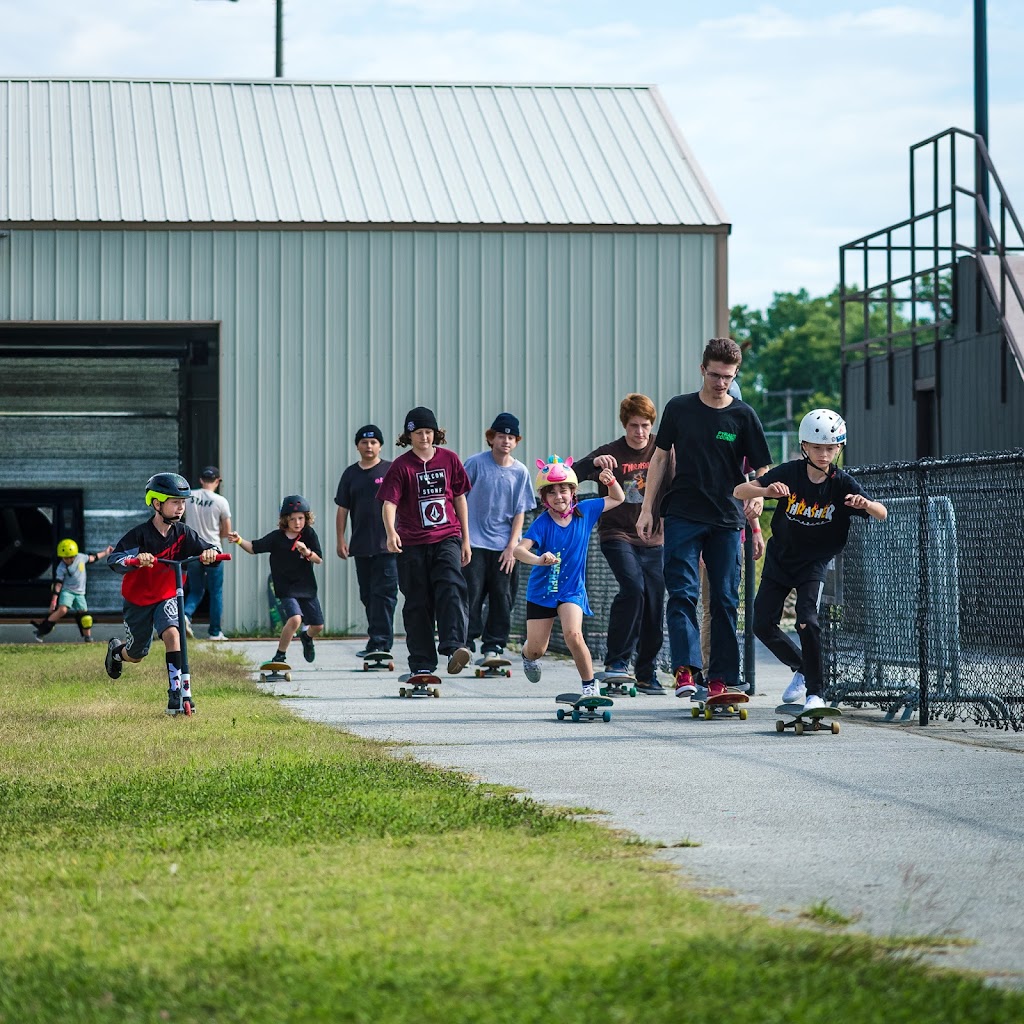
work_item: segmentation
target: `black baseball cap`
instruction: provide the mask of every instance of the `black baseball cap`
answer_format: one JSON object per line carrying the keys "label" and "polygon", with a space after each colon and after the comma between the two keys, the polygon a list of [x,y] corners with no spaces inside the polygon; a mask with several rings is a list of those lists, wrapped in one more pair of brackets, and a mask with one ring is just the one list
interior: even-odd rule
{"label": "black baseball cap", "polygon": [[502,412],[497,416],[492,424],[490,429],[497,432],[518,437],[520,436],[520,424],[518,418],[512,414],[507,412]]}
{"label": "black baseball cap", "polygon": [[368,424],[359,428],[355,433],[354,443],[358,445],[361,440],[368,439],[375,439],[382,445],[384,441],[382,432],[379,427],[373,424]]}
{"label": "black baseball cap", "polygon": [[221,475],[218,467],[212,465],[208,465],[201,470],[200,479],[207,480],[209,481],[219,479]]}

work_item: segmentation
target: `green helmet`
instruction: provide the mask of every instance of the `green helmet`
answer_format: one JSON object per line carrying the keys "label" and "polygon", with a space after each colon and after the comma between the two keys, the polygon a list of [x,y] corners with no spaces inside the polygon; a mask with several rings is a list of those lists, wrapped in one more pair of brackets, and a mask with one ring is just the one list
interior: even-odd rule
{"label": "green helmet", "polygon": [[189,498],[191,491],[189,483],[183,476],[175,473],[159,473],[154,475],[147,481],[145,502],[147,506],[152,506],[153,501],[165,502],[170,498]]}

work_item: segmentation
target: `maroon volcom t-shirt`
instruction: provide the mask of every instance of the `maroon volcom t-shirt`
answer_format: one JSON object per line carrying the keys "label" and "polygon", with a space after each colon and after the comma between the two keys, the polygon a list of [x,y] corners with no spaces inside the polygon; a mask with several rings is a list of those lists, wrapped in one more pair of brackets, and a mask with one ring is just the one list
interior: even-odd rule
{"label": "maroon volcom t-shirt", "polygon": [[396,507],[396,529],[404,545],[433,544],[453,536],[461,536],[461,527],[455,513],[453,498],[470,492],[471,484],[461,461],[455,453],[441,447],[435,447],[435,454],[427,464],[412,451],[405,452],[393,461],[377,491],[377,500],[392,502]]}

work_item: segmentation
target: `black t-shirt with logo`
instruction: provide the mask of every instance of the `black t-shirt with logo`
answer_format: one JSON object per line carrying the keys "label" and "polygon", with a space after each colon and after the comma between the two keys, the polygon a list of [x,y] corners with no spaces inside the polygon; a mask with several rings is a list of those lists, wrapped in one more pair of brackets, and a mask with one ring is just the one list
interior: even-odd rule
{"label": "black t-shirt with logo", "polygon": [[349,550],[352,557],[369,557],[387,553],[386,533],[382,517],[382,504],[377,499],[377,490],[391,464],[388,460],[380,460],[377,465],[369,469],[363,469],[358,462],[346,468],[340,479],[335,499],[335,504],[348,510],[351,535]]}
{"label": "black t-shirt with logo", "polygon": [[733,489],[744,480],[744,459],[755,470],[770,465],[771,458],[761,423],[752,408],[743,402],[735,399],[726,408],[718,409],[706,405],[696,393],[674,397],[665,408],[656,439],[657,448],[667,451],[674,448],[676,469],[671,486],[662,504],[661,514],[722,527],[743,528],[743,504],[732,496]]}
{"label": "black t-shirt with logo", "polygon": [[794,585],[798,583],[824,579],[827,565],[846,545],[851,517],[869,518],[867,511],[853,509],[845,505],[847,495],[865,493],[857,480],[838,468],[824,481],[815,484],[809,477],[805,460],[801,459],[788,462],[772,469],[757,481],[763,486],[779,481],[789,486],[790,494],[779,499],[771,523],[772,535],[767,545],[763,572],[780,583]]}

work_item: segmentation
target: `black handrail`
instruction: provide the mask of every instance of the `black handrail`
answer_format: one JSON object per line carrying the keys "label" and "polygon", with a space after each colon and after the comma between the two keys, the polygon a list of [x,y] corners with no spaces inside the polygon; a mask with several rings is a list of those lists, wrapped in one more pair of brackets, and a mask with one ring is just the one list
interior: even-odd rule
{"label": "black handrail", "polygon": [[[910,146],[910,216],[840,247],[841,350],[844,367],[852,358],[864,358],[874,354],[892,355],[897,340],[915,346],[922,340],[939,341],[957,318],[955,287],[946,300],[941,293],[941,282],[955,273],[959,255],[996,256],[1000,268],[998,289],[988,273],[981,276],[998,316],[1005,339],[1013,337],[1007,315],[1007,286],[1023,309],[1024,294],[1008,263],[1007,253],[1024,252],[1024,231],[981,136],[953,127]],[[995,224],[982,194],[976,187],[966,187],[957,180],[957,139],[968,141],[974,150],[969,169],[981,166],[997,191],[1000,223]],[[917,158],[930,147],[931,162],[930,207],[918,212]],[[957,237],[958,211],[957,198],[968,199],[976,228],[974,244],[966,244]],[[941,145],[948,141],[948,196],[940,197]],[[863,285],[847,287],[847,263],[850,256],[858,257]],[[886,271],[883,281],[871,283],[871,256],[884,256]],[[893,309],[901,305],[910,305],[910,323],[894,330]],[[871,331],[871,312],[880,308],[886,309],[886,330],[880,333]],[[909,255],[910,272],[896,274],[893,270],[893,254]],[[861,322],[861,336],[855,341],[849,340],[848,317],[851,313]],[[917,303],[930,305],[934,314],[930,320],[919,321]],[[930,283],[930,295],[921,296],[914,285],[924,279]],[[930,228],[930,240],[919,241],[918,228]],[[899,285],[910,284],[908,296],[894,294]],[[1009,229],[1015,230],[1017,245],[1006,244]],[[894,233],[909,233],[909,245],[894,238]],[[1018,350],[1010,345],[1022,374],[1024,370]],[[949,316],[939,315],[944,301],[948,301]],[[930,258],[919,266],[918,256],[930,252]],[[852,311],[853,306],[860,306],[859,317]]]}

